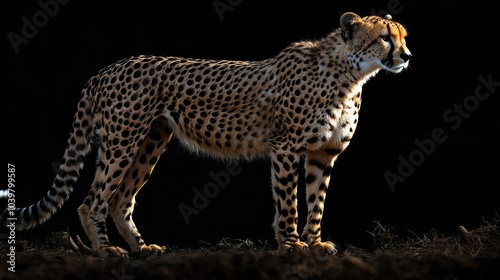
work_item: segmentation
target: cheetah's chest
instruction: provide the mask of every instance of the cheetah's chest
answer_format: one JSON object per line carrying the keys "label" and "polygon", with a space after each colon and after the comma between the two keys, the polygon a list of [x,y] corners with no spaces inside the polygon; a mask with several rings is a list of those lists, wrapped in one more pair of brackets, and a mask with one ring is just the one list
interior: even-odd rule
{"label": "cheetah's chest", "polygon": [[[339,100],[335,100],[321,113],[323,114],[319,122],[320,126],[319,132],[320,134],[320,138],[325,146],[332,147],[341,150],[345,149],[348,145],[353,136],[357,126],[359,116],[360,98],[354,97],[350,97]],[[359,97],[359,94],[354,95]]]}
{"label": "cheetah's chest", "polygon": [[329,118],[330,127],[328,127],[325,133],[327,134],[327,142],[333,142],[337,146],[343,146],[347,144],[352,138],[356,128],[358,120],[358,109],[352,106],[347,106],[342,110],[338,110],[336,113],[336,118]]}

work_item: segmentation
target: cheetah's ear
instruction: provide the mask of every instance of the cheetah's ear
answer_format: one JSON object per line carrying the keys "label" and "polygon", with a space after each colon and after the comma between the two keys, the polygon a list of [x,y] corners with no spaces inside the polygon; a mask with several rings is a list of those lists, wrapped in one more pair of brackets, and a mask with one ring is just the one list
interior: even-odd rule
{"label": "cheetah's ear", "polygon": [[352,39],[353,34],[356,27],[362,24],[361,17],[354,13],[350,12],[345,12],[340,18],[340,24],[342,31],[342,36],[345,42],[346,41]]}

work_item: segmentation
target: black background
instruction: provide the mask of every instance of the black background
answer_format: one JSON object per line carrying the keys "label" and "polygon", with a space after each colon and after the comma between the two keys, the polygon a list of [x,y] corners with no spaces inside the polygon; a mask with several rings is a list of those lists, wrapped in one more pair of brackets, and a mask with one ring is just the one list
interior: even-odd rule
{"label": "black background", "polygon": [[[483,88],[481,93],[490,95],[482,101],[473,96],[480,83],[478,76],[500,82],[498,46],[499,25],[493,4],[468,1],[422,1],[410,0],[360,1],[216,1],[233,4],[232,9],[222,13],[222,21],[213,5],[214,1],[103,1],[91,0],[58,4],[58,11],[44,21],[25,43],[13,46],[7,34],[23,36],[24,17],[33,24],[33,16],[43,10],[38,1],[17,1],[1,11],[3,80],[1,88],[3,161],[16,165],[16,203],[19,208],[35,202],[49,189],[55,174],[53,167],[62,157],[81,89],[86,81],[101,68],[121,58],[142,54],[169,55],[216,59],[259,60],[273,56],[293,41],[319,38],[336,28],[342,12],[352,11],[362,16],[390,9],[394,19],[404,24],[410,33],[407,43],[413,55],[409,69],[398,75],[381,72],[365,84],[358,128],[351,144],[338,160],[333,170],[323,223],[323,236],[335,242],[363,246],[371,241],[368,231],[373,230],[375,220],[393,226],[401,236],[424,233],[434,228],[441,234],[455,234],[458,225],[473,228],[496,216],[500,205],[498,136],[500,129],[498,85],[490,92]],[[158,164],[148,185],[138,194],[135,221],[146,241],[174,246],[198,246],[198,239],[213,243],[224,237],[274,240],[271,226],[274,214],[268,161],[262,160],[240,163],[241,173],[230,177],[230,183],[186,224],[179,210],[179,204],[193,205],[194,189],[200,190],[213,180],[208,173],[225,171],[225,163],[192,156],[174,140]],[[82,234],[76,211],[86,194],[92,179],[93,159],[91,154],[74,193],[61,210],[46,224],[18,235],[31,237],[42,236],[55,230],[68,229],[74,234]],[[420,160],[392,189],[384,176],[388,171],[398,176],[401,159],[409,160],[411,155],[422,154],[414,141],[431,141],[434,129],[442,130],[446,139],[441,143],[433,142],[433,151],[413,160]],[[124,244],[111,225],[112,244]],[[467,115],[447,112],[465,104]]]}

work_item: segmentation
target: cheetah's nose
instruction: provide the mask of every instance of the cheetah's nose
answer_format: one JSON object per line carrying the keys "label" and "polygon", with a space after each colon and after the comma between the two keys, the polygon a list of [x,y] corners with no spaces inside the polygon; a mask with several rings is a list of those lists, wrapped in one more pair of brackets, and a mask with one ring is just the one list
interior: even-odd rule
{"label": "cheetah's nose", "polygon": [[405,62],[407,62],[412,56],[413,55],[409,52],[407,53],[402,53],[400,56],[401,59]]}

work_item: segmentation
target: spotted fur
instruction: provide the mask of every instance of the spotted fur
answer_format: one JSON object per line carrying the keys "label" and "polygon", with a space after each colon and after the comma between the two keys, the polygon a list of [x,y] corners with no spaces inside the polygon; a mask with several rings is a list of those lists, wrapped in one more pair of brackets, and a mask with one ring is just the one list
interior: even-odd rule
{"label": "spotted fur", "polygon": [[[397,74],[407,67],[411,54],[405,43],[406,29],[389,17],[369,16],[362,18],[353,13],[346,13],[340,17],[340,27],[320,40],[293,43],[274,57],[260,61],[229,61],[146,55],[127,58],[107,66],[89,80],[84,88],[61,165],[51,188],[41,200],[31,206],[16,209],[17,229],[21,230],[31,228],[46,221],[63,205],[76,185],[86,156],[94,143],[98,151],[96,172],[90,191],[78,210],[82,225],[95,251],[102,255],[115,255],[126,256],[128,252],[124,249],[110,245],[106,232],[106,219],[109,214],[132,251],[144,254],[163,253],[166,247],[145,244],[132,219],[136,195],[148,180],[154,167],[174,134],[189,150],[224,159],[250,159],[258,157],[269,157],[272,168],[272,190],[276,206],[274,227],[280,252],[286,252],[299,248],[317,249],[327,253],[336,252],[333,242],[321,242],[321,223],[326,195],[334,162],[342,151],[348,146],[358,123],[362,85],[381,69]],[[307,222],[300,237],[297,228],[297,182],[301,155],[306,155],[305,166],[306,195],[308,208]]]}

